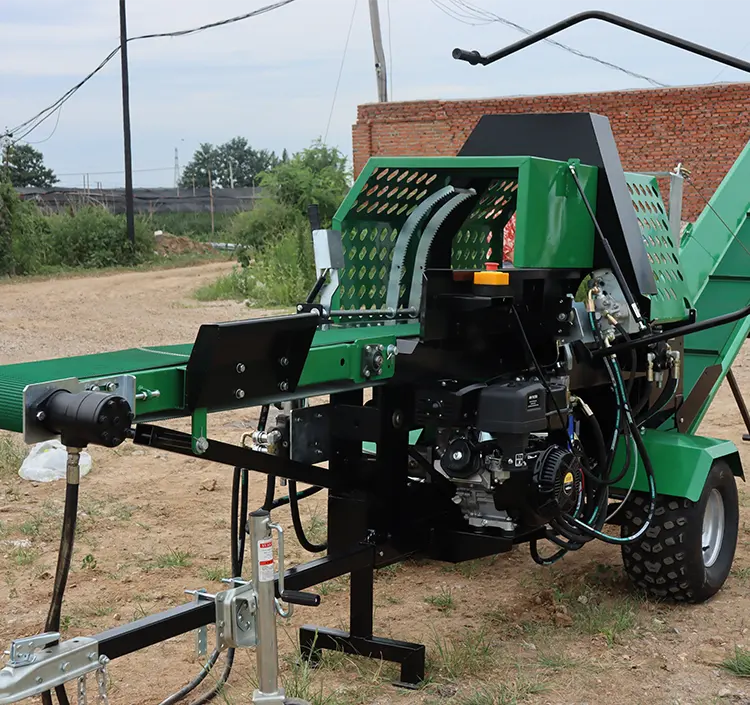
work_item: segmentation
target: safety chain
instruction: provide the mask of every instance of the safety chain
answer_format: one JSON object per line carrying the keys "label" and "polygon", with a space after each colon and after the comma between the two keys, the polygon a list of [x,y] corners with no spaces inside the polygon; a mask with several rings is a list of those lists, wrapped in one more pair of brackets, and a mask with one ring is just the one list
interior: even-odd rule
{"label": "safety chain", "polygon": [[107,692],[108,688],[108,679],[107,666],[109,659],[103,655],[99,658],[100,666],[96,673],[97,679],[99,701],[100,705],[109,705],[108,696]]}
{"label": "safety chain", "polygon": [[[108,705],[108,678],[107,667],[109,660],[106,656],[102,655],[99,660],[100,665],[96,672],[98,691],[98,701],[99,705]],[[86,675],[78,677],[77,684],[77,705],[88,705]]]}

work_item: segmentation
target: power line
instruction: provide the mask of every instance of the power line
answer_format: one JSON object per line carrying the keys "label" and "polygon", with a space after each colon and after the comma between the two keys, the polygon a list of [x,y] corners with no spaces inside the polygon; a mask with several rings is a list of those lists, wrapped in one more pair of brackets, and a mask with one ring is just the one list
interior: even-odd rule
{"label": "power line", "polygon": [[[97,67],[50,105],[32,117],[6,132],[6,136],[14,136],[13,144],[20,141],[37,128],[54,114],[59,111],[64,104],[84,85],[108,64],[120,51],[119,44],[103,59]],[[146,34],[128,38],[128,42],[149,39],[187,36],[214,28],[228,25],[258,16],[291,4],[297,0],[278,0],[278,1],[247,13],[215,22],[202,25],[198,27],[170,32]],[[20,131],[24,132],[19,136],[15,134]]]}
{"label": "power line", "polygon": [[[497,22],[521,32],[527,36],[533,34],[533,31],[517,23],[471,3],[466,0],[431,0],[432,4],[445,14],[462,23],[475,26]],[[644,80],[657,87],[668,87],[669,85],[645,75],[632,71],[621,66],[600,58],[594,55],[588,54],[563,43],[550,39],[544,39],[548,43],[575,55],[621,72],[634,78]]]}
{"label": "power line", "polygon": [[345,63],[348,48],[352,31],[357,8],[358,4],[358,0],[355,0],[345,43],[342,57],[339,69],[337,80],[335,87],[323,142],[326,143],[328,135],[336,101]]}

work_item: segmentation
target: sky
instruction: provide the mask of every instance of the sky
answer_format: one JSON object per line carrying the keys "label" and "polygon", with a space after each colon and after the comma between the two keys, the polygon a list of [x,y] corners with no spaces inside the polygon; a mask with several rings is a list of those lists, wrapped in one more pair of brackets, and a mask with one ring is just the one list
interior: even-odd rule
{"label": "sky", "polygon": [[[296,0],[289,5],[255,18],[185,37],[129,42],[133,168],[135,186],[173,186],[175,150],[183,167],[201,142],[221,143],[241,134],[256,148],[297,151],[321,137],[351,156],[351,131],[358,105],[378,100],[367,0]],[[475,67],[451,59],[454,46],[489,53],[522,37],[521,32],[496,22],[475,26],[460,21],[441,10],[450,0],[379,0],[392,100],[454,99],[649,88],[649,83],[543,43],[487,67]],[[19,124],[54,101],[95,67],[119,42],[118,0],[0,0],[0,132]],[[64,185],[81,186],[86,173],[91,186],[115,187],[123,185],[122,107],[119,55],[73,96],[57,114],[28,136]],[[612,12],[750,61],[750,4],[736,0],[574,0],[471,0],[475,4],[535,31],[574,13],[593,8]],[[558,34],[557,40],[670,86],[748,80],[743,73],[598,21],[589,21]],[[129,35],[181,30],[241,14],[268,4],[269,0],[127,0]],[[334,93],[350,24],[351,33],[335,104]]]}

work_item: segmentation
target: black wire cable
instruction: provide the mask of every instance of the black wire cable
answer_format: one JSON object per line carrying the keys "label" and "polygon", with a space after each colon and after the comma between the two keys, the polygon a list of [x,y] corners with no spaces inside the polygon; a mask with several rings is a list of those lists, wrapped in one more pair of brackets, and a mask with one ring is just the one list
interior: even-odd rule
{"label": "black wire cable", "polygon": [[296,488],[297,482],[290,479],[288,483],[289,489],[290,506],[292,521],[295,533],[302,548],[311,553],[319,553],[326,550],[328,545],[326,541],[320,544],[315,544],[309,541],[305,534],[302,524],[299,509],[299,502]]}
{"label": "black wire cable", "polygon": [[[36,123],[21,136],[16,137],[14,143],[19,141],[36,129],[50,117],[86,83],[109,63],[121,50],[118,44],[96,68],[49,106],[4,134],[10,136],[34,123]],[[161,33],[145,34],[127,38],[129,42],[147,39],[180,37],[231,24],[255,17],[291,4],[297,0],[278,0],[280,1],[265,6],[253,11],[190,29]]]}
{"label": "black wire cable", "polygon": [[558,404],[554,396],[544,373],[534,353],[517,309],[516,305],[512,303],[511,307],[526,349],[529,354],[530,358],[543,386],[554,406],[563,429],[566,429],[567,425]]}

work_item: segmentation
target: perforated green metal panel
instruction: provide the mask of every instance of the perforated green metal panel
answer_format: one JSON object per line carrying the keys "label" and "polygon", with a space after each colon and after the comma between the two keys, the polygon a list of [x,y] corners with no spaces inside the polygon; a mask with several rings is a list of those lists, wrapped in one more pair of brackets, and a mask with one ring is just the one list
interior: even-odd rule
{"label": "perforated green metal panel", "polygon": [[384,305],[392,254],[399,230],[413,210],[429,195],[445,184],[445,178],[439,180],[436,172],[428,169],[383,167],[375,169],[362,187],[345,220],[342,235],[346,266],[340,274],[340,305],[342,309],[378,308]]}
{"label": "perforated green metal panel", "polygon": [[680,265],[678,244],[674,239],[669,227],[668,215],[660,194],[658,183],[655,177],[641,174],[626,173],[626,181],[636,213],[639,225],[657,286],[657,294],[650,296],[651,306],[650,316],[652,320],[664,322],[681,320],[687,318],[689,309],[688,293]]}
{"label": "perforated green metal panel", "polygon": [[512,216],[515,210],[518,183],[516,179],[505,178],[493,180],[454,239],[452,255],[452,268],[457,269],[481,269],[487,261],[502,262],[502,241],[504,228]]}

